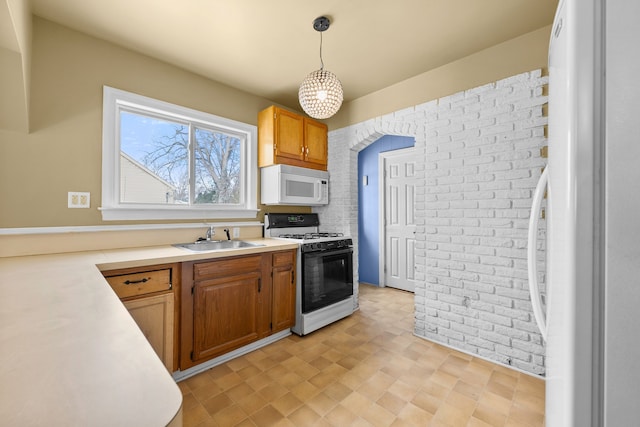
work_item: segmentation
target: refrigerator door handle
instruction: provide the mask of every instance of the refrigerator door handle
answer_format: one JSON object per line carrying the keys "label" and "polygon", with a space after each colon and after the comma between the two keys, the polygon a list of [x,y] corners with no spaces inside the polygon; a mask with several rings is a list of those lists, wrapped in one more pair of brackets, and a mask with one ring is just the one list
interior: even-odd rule
{"label": "refrigerator door handle", "polygon": [[533,197],[533,201],[529,221],[527,254],[528,270],[529,291],[535,319],[542,336],[546,342],[547,336],[547,330],[546,317],[542,307],[542,303],[537,276],[537,244],[538,224],[542,200],[544,195],[544,190],[547,185],[548,179],[548,167],[545,167],[538,182]]}

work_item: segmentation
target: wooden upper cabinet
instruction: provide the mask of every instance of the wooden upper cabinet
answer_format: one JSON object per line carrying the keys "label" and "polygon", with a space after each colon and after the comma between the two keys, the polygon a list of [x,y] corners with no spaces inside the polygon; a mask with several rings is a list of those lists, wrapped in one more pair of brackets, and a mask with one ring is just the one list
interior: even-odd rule
{"label": "wooden upper cabinet", "polygon": [[327,147],[328,143],[327,128],[325,124],[314,121],[310,119],[304,119],[305,135],[305,161],[310,164],[322,166],[314,169],[318,169],[327,170]]}
{"label": "wooden upper cabinet", "polygon": [[297,160],[304,160],[304,153],[301,145],[304,139],[304,122],[303,117],[289,112],[285,110],[280,110],[276,113],[275,126],[275,133],[274,152],[276,159],[278,157]]}
{"label": "wooden upper cabinet", "polygon": [[327,152],[328,140],[326,124],[321,123],[311,119],[274,106],[270,106],[258,114],[258,135],[259,157],[258,161],[259,167],[269,166],[276,164],[284,164],[321,170],[327,170]]}

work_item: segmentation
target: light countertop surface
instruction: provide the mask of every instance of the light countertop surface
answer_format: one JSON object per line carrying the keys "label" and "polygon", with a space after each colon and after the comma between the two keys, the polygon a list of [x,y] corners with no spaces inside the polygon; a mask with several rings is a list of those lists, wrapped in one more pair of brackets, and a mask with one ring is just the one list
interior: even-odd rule
{"label": "light countertop surface", "polygon": [[0,424],[16,426],[148,426],[181,425],[181,421],[173,418],[181,412],[182,397],[180,390],[127,311],[101,274],[105,270],[178,262],[296,248],[297,244],[281,240],[261,239],[245,239],[265,246],[210,252],[196,253],[170,246],[163,246],[18,257],[0,258]]}

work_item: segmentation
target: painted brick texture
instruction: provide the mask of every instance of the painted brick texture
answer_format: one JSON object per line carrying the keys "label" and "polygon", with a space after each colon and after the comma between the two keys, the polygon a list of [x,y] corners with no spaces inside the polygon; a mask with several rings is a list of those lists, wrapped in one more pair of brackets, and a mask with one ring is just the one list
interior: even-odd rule
{"label": "painted brick texture", "polygon": [[[543,115],[543,105],[548,101],[542,90],[548,82],[538,69],[332,132],[329,138],[330,205],[318,209],[323,228],[340,230],[352,236],[357,249],[357,152],[384,135],[415,136],[417,150],[424,159],[419,170],[415,209],[418,220],[416,251],[415,334],[451,347],[535,374],[544,375],[544,346],[534,320],[528,292],[526,251],[528,219],[535,185],[546,162],[540,155],[540,148],[546,144],[544,129],[548,119]],[[544,244],[539,244],[539,259],[544,260]]]}

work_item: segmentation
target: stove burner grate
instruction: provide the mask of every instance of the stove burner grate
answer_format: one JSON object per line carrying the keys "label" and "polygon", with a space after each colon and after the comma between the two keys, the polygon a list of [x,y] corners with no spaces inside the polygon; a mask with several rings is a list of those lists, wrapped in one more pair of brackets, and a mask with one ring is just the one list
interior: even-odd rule
{"label": "stove burner grate", "polygon": [[277,237],[284,238],[310,240],[329,237],[343,237],[344,235],[343,233],[329,232],[315,232],[311,233],[297,234],[293,233],[281,234]]}

